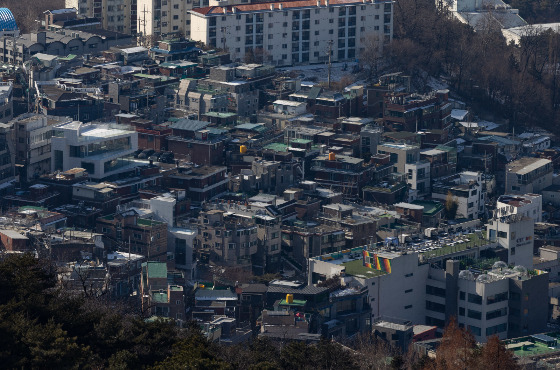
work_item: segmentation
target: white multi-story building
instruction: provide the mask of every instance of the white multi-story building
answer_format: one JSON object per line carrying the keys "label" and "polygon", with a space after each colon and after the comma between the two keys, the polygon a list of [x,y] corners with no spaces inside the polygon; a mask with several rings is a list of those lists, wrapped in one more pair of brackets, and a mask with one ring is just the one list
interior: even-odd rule
{"label": "white multi-story building", "polygon": [[11,82],[0,82],[0,122],[5,123],[9,121],[13,118],[13,91]]}
{"label": "white multi-story building", "polygon": [[102,22],[103,28],[109,30],[116,31],[132,35],[136,34],[137,20],[137,0],[65,0],[65,8],[74,8],[78,10],[78,14],[83,16],[99,18]]}
{"label": "white multi-story building", "polygon": [[507,262],[511,265],[522,265],[528,268],[533,268],[533,262],[534,228],[534,223],[533,219],[520,214],[515,214],[507,216],[491,219],[486,226],[487,232],[487,238],[491,241],[496,241],[502,247],[508,250],[508,257]]}
{"label": "white multi-story building", "polygon": [[485,188],[482,177],[484,175],[480,172],[465,171],[458,174],[445,178],[441,179],[432,186],[432,198],[445,201],[450,192],[454,201],[458,202],[457,217],[462,217],[471,219],[475,219],[481,217],[485,210]]}
{"label": "white multi-story building", "polygon": [[135,164],[124,157],[128,156],[138,149],[138,133],[124,125],[92,123],[86,124],[77,121],[55,126],[52,139],[51,172],[59,170],[64,171],[74,168],[84,168],[88,173],[90,179],[101,180],[105,178],[131,169]]}
{"label": "white multi-story building", "polygon": [[498,198],[496,208],[497,213],[496,216],[499,217],[516,214],[525,216],[531,218],[536,222],[542,222],[542,195],[536,194],[527,194],[523,195],[503,195]]}
{"label": "white multi-story building", "polygon": [[200,0],[137,0],[137,27],[138,33],[147,36],[159,36],[163,38],[168,37],[179,36],[190,37],[190,28],[191,16],[188,12],[194,8],[205,7],[212,5],[217,5],[218,1]]}
{"label": "white multi-story building", "polygon": [[286,1],[198,8],[191,11],[190,37],[207,45],[227,49],[235,60],[242,60],[247,54],[262,55],[264,62],[280,65],[291,65],[303,63],[318,63],[328,60],[328,49],[331,48],[332,61],[354,60],[359,56],[368,38],[375,38],[382,44],[390,41],[393,34],[393,1],[374,1],[320,0],[307,0],[305,1]]}
{"label": "white multi-story building", "polygon": [[411,190],[415,191],[416,198],[422,198],[430,194],[430,172],[431,166],[430,162],[426,161],[420,161],[413,163],[405,163],[405,171],[407,175],[407,184],[409,184]]}

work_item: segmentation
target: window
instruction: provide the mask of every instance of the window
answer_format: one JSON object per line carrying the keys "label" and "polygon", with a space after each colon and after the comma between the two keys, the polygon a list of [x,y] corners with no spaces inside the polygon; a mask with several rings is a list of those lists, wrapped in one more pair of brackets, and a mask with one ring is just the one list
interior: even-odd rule
{"label": "window", "polygon": [[468,296],[468,301],[469,303],[480,304],[478,305],[482,304],[482,297],[478,295],[469,293]]}
{"label": "window", "polygon": [[504,292],[494,295],[488,296],[487,299],[487,304],[491,304],[501,302],[507,300],[508,300],[508,292]]}
{"label": "window", "polygon": [[404,293],[410,293],[414,290],[412,289],[408,289],[404,291],[406,292]]}
{"label": "window", "polygon": [[414,306],[410,305],[406,305],[405,307],[404,305],[404,309],[410,309]]}
{"label": "window", "polygon": [[476,320],[480,320],[482,319],[482,315],[480,311],[472,310],[468,309],[467,311],[467,315],[468,317]]}
{"label": "window", "polygon": [[486,319],[489,320],[507,315],[507,308],[505,307],[503,308],[487,312],[486,315]]}
{"label": "window", "polygon": [[428,285],[426,285],[426,294],[433,295],[441,297],[445,297],[446,295],[446,291],[444,288],[440,288]]}
{"label": "window", "polygon": [[465,314],[465,308],[463,307],[459,307],[459,316],[464,316]]}
{"label": "window", "polygon": [[429,310],[441,313],[445,313],[445,305],[443,304],[438,303],[430,301],[426,301],[426,309]]}
{"label": "window", "polygon": [[275,232],[271,234],[271,239],[277,239],[278,237],[278,232]]}
{"label": "window", "polygon": [[476,336],[480,336],[481,334],[481,329],[478,327],[473,326],[469,325],[468,328],[472,333],[472,334]]}
{"label": "window", "polygon": [[486,335],[489,336],[499,333],[504,332],[507,330],[507,326],[506,322],[495,326],[489,327],[486,330]]}
{"label": "window", "polygon": [[278,244],[275,244],[271,245],[271,251],[275,251],[278,250]]}
{"label": "window", "polygon": [[404,275],[406,277],[412,277],[413,275],[413,273],[409,273]]}
{"label": "window", "polygon": [[134,233],[133,235],[134,239],[139,240],[143,239],[142,238],[142,235],[137,233]]}

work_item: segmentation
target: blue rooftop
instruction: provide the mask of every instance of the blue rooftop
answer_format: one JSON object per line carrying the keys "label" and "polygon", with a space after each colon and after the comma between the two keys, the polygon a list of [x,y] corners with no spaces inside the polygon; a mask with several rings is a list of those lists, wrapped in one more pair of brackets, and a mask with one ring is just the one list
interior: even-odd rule
{"label": "blue rooftop", "polygon": [[18,29],[17,26],[15,19],[11,11],[7,8],[0,8],[0,31],[13,31]]}

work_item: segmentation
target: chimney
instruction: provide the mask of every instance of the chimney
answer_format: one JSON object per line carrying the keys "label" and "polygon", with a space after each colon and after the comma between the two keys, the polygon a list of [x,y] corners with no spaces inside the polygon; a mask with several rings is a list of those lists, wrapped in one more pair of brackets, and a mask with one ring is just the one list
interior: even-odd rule
{"label": "chimney", "polygon": [[227,14],[227,7],[223,7],[223,13],[226,14]]}
{"label": "chimney", "polygon": [[270,10],[273,11],[274,9],[274,4],[272,4],[274,3],[270,4]]}
{"label": "chimney", "polygon": [[320,0],[317,0],[317,7],[320,7]]}
{"label": "chimney", "polygon": [[234,13],[234,15],[237,11],[236,7],[234,6],[232,6],[232,13]]}
{"label": "chimney", "polygon": [[279,3],[279,10],[283,10],[283,4],[281,3]]}
{"label": "chimney", "polygon": [[329,5],[329,0],[325,0],[325,6],[328,7]]}

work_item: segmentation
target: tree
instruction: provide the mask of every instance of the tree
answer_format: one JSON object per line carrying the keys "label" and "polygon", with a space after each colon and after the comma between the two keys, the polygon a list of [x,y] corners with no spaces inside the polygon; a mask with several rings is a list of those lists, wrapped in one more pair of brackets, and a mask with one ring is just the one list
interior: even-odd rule
{"label": "tree", "polygon": [[379,35],[375,34],[367,34],[362,44],[363,46],[363,50],[359,56],[359,60],[362,67],[368,71],[368,78],[371,79],[377,77],[379,70],[382,65],[384,55],[383,44],[383,39]]}
{"label": "tree", "polygon": [[453,195],[450,190],[447,195],[444,210],[445,217],[449,220],[451,220],[455,219],[457,212],[458,208],[458,204],[457,199],[453,197]]}
{"label": "tree", "polygon": [[455,318],[452,318],[445,329],[440,345],[436,352],[436,359],[432,366],[433,370],[446,370],[450,369],[463,370],[469,370],[473,368],[476,363],[476,343],[472,334],[467,329],[458,327]]}
{"label": "tree", "polygon": [[498,337],[495,335],[490,337],[482,349],[480,359],[479,369],[483,370],[487,369],[500,370],[515,370],[520,368],[513,357],[512,352],[508,351],[500,341]]}

